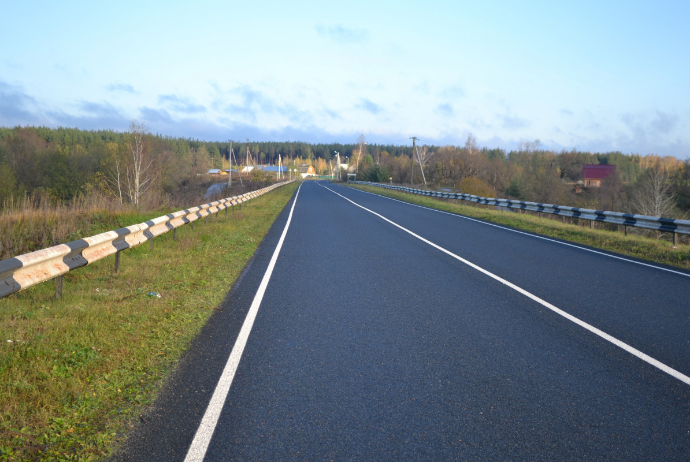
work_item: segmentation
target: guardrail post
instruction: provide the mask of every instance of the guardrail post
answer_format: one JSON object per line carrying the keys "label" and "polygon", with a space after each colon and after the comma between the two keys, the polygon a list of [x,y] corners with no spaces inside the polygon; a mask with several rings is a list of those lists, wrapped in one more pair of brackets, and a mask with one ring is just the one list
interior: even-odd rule
{"label": "guardrail post", "polygon": [[177,239],[177,228],[174,228],[173,231],[173,240],[176,241]]}
{"label": "guardrail post", "polygon": [[56,279],[56,290],[55,294],[57,300],[62,298],[63,280],[63,275],[59,275]]}
{"label": "guardrail post", "polygon": [[676,247],[677,247],[678,243],[678,234],[675,232],[673,232],[673,246]]}
{"label": "guardrail post", "polygon": [[623,225],[624,230],[624,234],[626,237],[628,233],[627,230],[627,225]]}
{"label": "guardrail post", "polygon": [[121,252],[122,251],[118,250],[115,255],[115,260],[114,273],[117,274],[119,270],[120,264],[120,254]]}
{"label": "guardrail post", "polygon": [[594,229],[595,227],[595,222],[594,220],[590,220],[590,229]]}
{"label": "guardrail post", "polygon": [[150,244],[150,251],[153,251],[154,249],[154,239],[153,237],[149,240]]}
{"label": "guardrail post", "polygon": [[191,221],[191,229],[194,230],[194,221]]}

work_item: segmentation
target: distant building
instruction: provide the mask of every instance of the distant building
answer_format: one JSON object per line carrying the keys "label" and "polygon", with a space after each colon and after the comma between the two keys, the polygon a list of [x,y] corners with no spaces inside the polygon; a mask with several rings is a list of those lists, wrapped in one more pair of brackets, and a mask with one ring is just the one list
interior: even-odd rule
{"label": "distant building", "polygon": [[258,168],[265,172],[280,172],[282,171],[283,173],[287,172],[287,167],[283,166],[282,167],[276,166],[266,165],[264,166],[257,166],[257,169]]}
{"label": "distant building", "polygon": [[584,186],[591,187],[600,187],[603,179],[616,174],[616,165],[593,165],[587,164],[583,165],[582,174]]}
{"label": "distant building", "polygon": [[279,172],[282,168],[282,172],[287,172],[287,167],[283,166],[283,167],[267,165],[249,165],[242,168],[241,173],[248,173],[256,169],[261,171],[268,172]]}
{"label": "distant building", "polygon": [[219,169],[209,169],[209,170],[207,173],[210,175],[225,175],[226,173],[226,172]]}
{"label": "distant building", "polygon": [[313,166],[308,164],[303,164],[298,167],[298,171],[300,175],[303,179],[309,177],[314,177],[317,175]]}

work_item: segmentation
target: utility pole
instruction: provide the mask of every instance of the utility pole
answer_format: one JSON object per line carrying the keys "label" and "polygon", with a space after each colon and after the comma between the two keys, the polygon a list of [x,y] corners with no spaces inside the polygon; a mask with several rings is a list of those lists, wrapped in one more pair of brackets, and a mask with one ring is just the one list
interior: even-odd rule
{"label": "utility pole", "polygon": [[410,186],[413,187],[413,183],[414,163],[414,155],[415,143],[416,139],[415,138],[411,138],[413,139],[413,151],[411,155],[411,160],[410,179]]}
{"label": "utility pole", "polygon": [[[415,152],[416,152],[420,168],[420,170],[422,174],[424,184],[426,187],[426,182],[421,161],[418,150],[416,145],[416,141],[419,137],[414,137],[409,138],[413,140],[413,151],[412,155],[414,159],[414,156]],[[412,160],[414,163],[413,159]],[[412,179],[412,174],[411,177]]]}
{"label": "utility pole", "polygon": [[238,168],[238,174],[241,184],[242,188],[243,187],[243,183],[241,175],[241,172],[239,166],[239,162],[238,164],[237,159],[234,154],[234,153],[231,148],[231,155],[232,157],[235,161],[236,165]]}
{"label": "utility pole", "polygon": [[230,144],[229,157],[229,169],[228,188],[231,188],[232,184],[232,151],[233,153],[232,146],[232,140]]}

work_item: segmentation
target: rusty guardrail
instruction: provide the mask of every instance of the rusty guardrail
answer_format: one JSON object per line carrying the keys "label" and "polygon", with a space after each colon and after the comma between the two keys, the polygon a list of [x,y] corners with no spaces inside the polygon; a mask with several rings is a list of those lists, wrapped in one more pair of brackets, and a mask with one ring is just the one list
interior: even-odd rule
{"label": "rusty guardrail", "polygon": [[[155,237],[172,230],[176,233],[177,228],[191,222],[192,228],[195,221],[220,211],[245,202],[294,181],[292,180],[279,183],[248,193],[223,199],[155,218],[140,224],[133,225],[21,255],[0,261],[0,298],[54,278],[112,255],[116,254],[115,272],[119,265],[119,251],[138,246],[148,241],[152,244]],[[57,284],[57,295],[61,295],[61,278]]]}

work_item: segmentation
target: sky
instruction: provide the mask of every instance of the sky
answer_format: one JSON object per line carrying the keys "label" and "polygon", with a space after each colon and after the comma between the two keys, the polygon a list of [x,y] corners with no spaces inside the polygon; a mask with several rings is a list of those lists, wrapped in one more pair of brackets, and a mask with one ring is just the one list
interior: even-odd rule
{"label": "sky", "polygon": [[0,126],[36,125],[125,130],[132,119],[146,123],[153,133],[212,141],[245,140],[353,143],[361,132],[370,143],[410,144],[409,137],[418,136],[422,144],[463,145],[471,132],[481,146],[515,149],[520,142],[540,140],[542,148],[668,155],[690,159],[690,1],[405,1],[294,1],[212,2],[199,1],[27,2],[5,2],[0,30]]}

